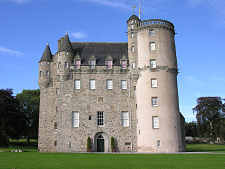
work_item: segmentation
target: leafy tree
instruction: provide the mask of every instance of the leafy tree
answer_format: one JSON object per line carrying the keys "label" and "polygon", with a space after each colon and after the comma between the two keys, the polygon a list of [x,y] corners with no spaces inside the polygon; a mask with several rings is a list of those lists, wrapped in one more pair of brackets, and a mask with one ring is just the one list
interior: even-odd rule
{"label": "leafy tree", "polygon": [[198,126],[196,122],[191,122],[183,124],[185,125],[185,136],[197,137],[198,135]]}
{"label": "leafy tree", "polygon": [[221,97],[201,97],[197,99],[197,105],[193,110],[196,114],[196,116],[197,122],[200,128],[200,130],[203,136],[204,135],[210,137],[212,137],[212,142],[214,138],[215,140],[216,135],[218,135],[217,128],[218,124],[223,117],[225,108],[225,104],[223,104]]}
{"label": "leafy tree", "polygon": [[27,140],[28,144],[29,143],[31,138],[33,138],[37,139],[38,137],[38,125],[39,113],[40,95],[40,91],[39,89],[37,90],[23,90],[22,93],[18,94],[17,95],[16,97],[19,101],[21,107],[21,111],[22,111],[25,117],[25,131],[24,135],[26,136]]}
{"label": "leafy tree", "polygon": [[13,90],[11,89],[0,89],[0,146],[6,146],[6,148],[9,144],[9,137],[14,138],[18,138],[22,130],[21,128],[23,121],[24,117],[23,114],[21,114],[19,105],[18,100],[13,96]]}
{"label": "leafy tree", "polygon": [[88,137],[87,142],[87,151],[90,152],[91,150],[91,139],[92,138]]}

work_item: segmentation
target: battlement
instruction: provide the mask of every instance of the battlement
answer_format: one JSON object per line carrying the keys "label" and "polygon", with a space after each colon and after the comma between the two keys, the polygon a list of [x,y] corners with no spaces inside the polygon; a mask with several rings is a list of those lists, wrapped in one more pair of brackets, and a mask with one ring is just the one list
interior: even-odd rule
{"label": "battlement", "polygon": [[138,23],[137,22],[137,26],[138,28],[147,27],[151,27],[155,28],[156,27],[160,27],[168,29],[175,33],[174,26],[171,22],[165,20],[157,19],[151,19],[149,20],[144,20]]}

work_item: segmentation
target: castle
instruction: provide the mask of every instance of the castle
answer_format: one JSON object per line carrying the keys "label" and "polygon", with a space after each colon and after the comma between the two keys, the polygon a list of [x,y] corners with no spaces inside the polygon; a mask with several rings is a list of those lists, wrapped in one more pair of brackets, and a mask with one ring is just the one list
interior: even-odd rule
{"label": "castle", "polygon": [[141,21],[136,15],[132,15],[127,22],[128,31],[127,33],[129,43],[70,42],[68,34],[58,40],[58,50],[56,54],[52,55],[49,45],[47,45],[39,64],[40,107],[39,122],[39,134],[38,143],[39,151],[44,152],[83,152],[87,151],[87,138],[91,137],[91,151],[96,152],[111,152],[111,139],[113,136],[116,147],[116,151],[123,152],[165,152],[165,153],[185,151],[184,132],[184,119],[179,110],[177,83],[177,76],[178,72],[174,37],[175,33],[173,24],[165,20],[155,19]]}

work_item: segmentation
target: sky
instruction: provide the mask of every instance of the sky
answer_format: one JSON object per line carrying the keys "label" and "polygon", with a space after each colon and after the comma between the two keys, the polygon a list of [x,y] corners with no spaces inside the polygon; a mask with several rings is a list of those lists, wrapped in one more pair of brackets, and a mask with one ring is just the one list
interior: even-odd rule
{"label": "sky", "polygon": [[[127,42],[127,27],[126,22],[133,12],[132,4],[138,6],[138,0],[0,0],[0,70],[0,88],[12,88],[15,95],[25,89],[38,89],[38,64],[47,43],[49,43],[53,54],[57,52],[57,40],[64,36],[67,30],[69,34],[70,40],[74,42]],[[141,0],[141,19],[162,19],[170,21],[175,25],[176,33],[175,37],[179,72],[178,77],[178,83],[180,110],[184,116],[187,122],[195,121],[195,115],[192,110],[196,105],[196,100],[198,97],[213,96],[219,96],[225,99],[225,0]],[[138,9],[135,9],[135,14],[138,15]]]}

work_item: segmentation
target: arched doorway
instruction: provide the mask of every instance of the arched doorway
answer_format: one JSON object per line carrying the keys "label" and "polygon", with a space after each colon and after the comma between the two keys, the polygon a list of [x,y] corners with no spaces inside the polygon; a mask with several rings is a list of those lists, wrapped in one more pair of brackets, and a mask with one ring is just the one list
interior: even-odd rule
{"label": "arched doorway", "polygon": [[104,137],[101,135],[100,134],[97,138],[97,152],[104,152],[104,146],[105,148],[104,141]]}

